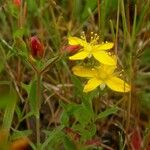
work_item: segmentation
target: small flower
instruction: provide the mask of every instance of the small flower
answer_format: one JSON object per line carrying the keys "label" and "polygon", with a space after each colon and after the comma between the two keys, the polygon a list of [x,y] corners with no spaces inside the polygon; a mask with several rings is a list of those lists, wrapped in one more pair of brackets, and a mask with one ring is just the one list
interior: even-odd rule
{"label": "small flower", "polygon": [[13,0],[13,4],[14,4],[18,7],[22,6],[21,5],[21,0]]}
{"label": "small flower", "polygon": [[36,36],[32,36],[34,37],[31,37],[30,42],[31,54],[33,58],[37,59],[41,59],[44,55],[44,49],[43,45]]}
{"label": "small flower", "polygon": [[23,150],[27,149],[27,148],[29,145],[29,139],[24,137],[25,138],[22,138],[12,142],[10,148],[12,150]]}
{"label": "small flower", "polygon": [[70,45],[78,45],[82,46],[81,50],[76,54],[68,58],[71,60],[82,60],[88,57],[89,59],[92,56],[94,56],[95,59],[104,64],[109,65],[115,65],[114,59],[113,59],[107,51],[112,48],[114,44],[110,42],[103,43],[99,44],[98,43],[99,36],[97,34],[93,35],[93,33],[91,33],[91,37],[90,42],[86,42],[88,41],[86,40],[85,35],[80,38],[74,37],[69,37],[68,40]]}
{"label": "small flower", "polygon": [[112,66],[108,65],[100,65],[100,66],[92,68],[89,68],[81,66],[76,66],[72,69],[74,74],[81,77],[86,77],[90,79],[84,87],[84,92],[88,92],[93,90],[99,86],[105,87],[106,84],[110,89],[111,89],[118,92],[129,92],[130,90],[130,86],[123,80],[117,77],[117,73],[114,72],[116,68],[116,65]]}

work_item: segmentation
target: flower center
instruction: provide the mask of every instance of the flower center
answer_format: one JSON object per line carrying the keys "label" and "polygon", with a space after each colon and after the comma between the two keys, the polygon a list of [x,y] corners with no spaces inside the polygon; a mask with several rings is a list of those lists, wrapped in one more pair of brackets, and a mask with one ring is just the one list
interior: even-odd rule
{"label": "flower center", "polygon": [[104,81],[105,83],[105,79],[106,81],[109,77],[109,74],[103,70],[99,69],[96,71],[98,71],[97,74],[97,78]]}
{"label": "flower center", "polygon": [[85,48],[85,50],[89,52],[89,54],[92,50],[92,46],[89,44],[87,44]]}

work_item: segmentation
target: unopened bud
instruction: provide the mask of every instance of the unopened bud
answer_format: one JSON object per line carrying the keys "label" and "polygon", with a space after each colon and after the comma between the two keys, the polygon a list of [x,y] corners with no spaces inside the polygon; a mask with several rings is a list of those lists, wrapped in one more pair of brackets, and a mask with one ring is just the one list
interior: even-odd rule
{"label": "unopened bud", "polygon": [[62,49],[69,53],[75,53],[82,47],[79,45],[70,45],[66,46]]}
{"label": "unopened bud", "polygon": [[22,6],[21,5],[21,0],[13,0],[13,4],[17,6],[18,7]]}
{"label": "unopened bud", "polygon": [[41,59],[44,55],[44,47],[42,43],[40,41],[36,36],[32,36],[34,37],[31,37],[30,42],[31,54],[33,58],[37,59]]}

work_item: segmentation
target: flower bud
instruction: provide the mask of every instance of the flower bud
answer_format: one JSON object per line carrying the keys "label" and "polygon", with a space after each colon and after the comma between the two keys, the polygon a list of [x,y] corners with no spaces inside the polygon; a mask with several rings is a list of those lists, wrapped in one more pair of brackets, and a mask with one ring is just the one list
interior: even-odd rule
{"label": "flower bud", "polygon": [[31,54],[34,59],[41,59],[44,55],[44,47],[42,43],[40,41],[36,36],[34,36],[30,38],[30,42]]}
{"label": "flower bud", "polygon": [[21,5],[21,0],[13,0],[13,4],[17,6],[18,7],[22,6]]}
{"label": "flower bud", "polygon": [[63,49],[64,50],[69,53],[75,53],[82,47],[79,45],[67,45],[69,46],[64,46]]}

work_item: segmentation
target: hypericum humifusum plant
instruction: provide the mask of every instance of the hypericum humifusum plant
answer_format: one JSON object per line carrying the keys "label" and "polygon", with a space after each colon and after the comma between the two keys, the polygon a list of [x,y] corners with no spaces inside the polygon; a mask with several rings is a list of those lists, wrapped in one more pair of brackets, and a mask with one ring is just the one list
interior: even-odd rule
{"label": "hypericum humifusum plant", "polygon": [[111,42],[107,42],[99,44],[99,37],[96,33],[94,35],[92,31],[90,41],[88,43],[85,35],[81,36],[81,38],[75,37],[68,37],[69,45],[77,45],[81,46],[81,49],[75,54],[74,55],[69,57],[70,60],[83,60],[86,58],[90,59],[87,61],[90,62],[92,57],[92,55],[95,60],[94,66],[85,66],[85,62],[83,66],[81,65],[74,66],[72,69],[74,74],[81,77],[85,77],[88,78],[88,81],[84,87],[84,92],[89,92],[100,86],[101,90],[102,88],[103,90],[106,85],[111,89],[118,92],[129,92],[130,90],[130,85],[123,80],[118,77],[119,76],[119,72],[115,71],[117,68],[117,57],[109,52],[108,51],[108,50],[112,49],[114,44]]}
{"label": "hypericum humifusum plant", "polygon": [[114,44],[111,42],[102,43],[100,44],[98,43],[99,37],[97,34],[93,34],[93,32],[92,31],[91,36],[89,43],[86,39],[86,38],[84,34],[80,37],[82,38],[74,37],[69,37],[68,40],[70,45],[78,45],[82,46],[82,47],[78,53],[68,58],[71,60],[83,60],[88,57],[88,58],[92,58],[90,57],[92,56],[101,63],[108,65],[115,65],[116,62],[114,60],[110,55],[110,53],[108,51],[112,48]]}

